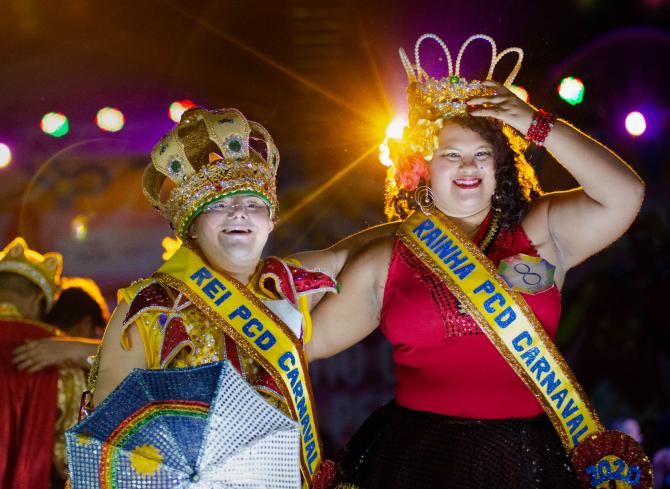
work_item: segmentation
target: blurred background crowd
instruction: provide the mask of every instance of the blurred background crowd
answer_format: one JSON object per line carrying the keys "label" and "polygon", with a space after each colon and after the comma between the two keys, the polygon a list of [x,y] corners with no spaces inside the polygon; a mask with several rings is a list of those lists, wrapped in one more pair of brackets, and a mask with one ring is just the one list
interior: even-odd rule
{"label": "blurred background crowd", "polygon": [[[119,288],[159,267],[162,254],[175,247],[170,228],[142,197],[140,181],[151,148],[189,106],[235,107],[270,130],[281,153],[278,181],[280,220],[270,239],[268,254],[284,256],[296,251],[326,247],[350,233],[383,221],[383,183],[386,170],[377,159],[377,147],[402,113],[406,78],[397,54],[399,46],[411,51],[418,35],[435,31],[455,50],[469,35],[480,32],[493,36],[500,50],[516,45],[525,50],[524,62],[517,80],[519,95],[571,122],[621,155],[647,182],[646,198],[641,214],[623,238],[570,274],[563,290],[563,315],[557,343],[606,424],[637,435],[650,456],[656,455],[661,484],[670,458],[664,448],[670,446],[670,321],[666,313],[670,265],[670,102],[668,58],[670,51],[670,4],[667,0],[528,2],[518,0],[453,2],[436,1],[281,0],[252,2],[237,0],[158,0],[109,2],[4,0],[0,44],[0,238],[2,246],[21,235],[34,250],[61,252],[65,277],[88,277],[92,282],[72,281],[46,320],[72,336],[100,337]],[[327,455],[332,457],[370,412],[393,396],[391,349],[380,335],[375,335],[333,358],[312,364],[311,373]],[[573,180],[546,152],[533,148],[528,154],[545,192],[570,187]],[[461,72],[470,79],[485,76],[474,68],[487,65],[488,48],[483,44],[470,47]]]}

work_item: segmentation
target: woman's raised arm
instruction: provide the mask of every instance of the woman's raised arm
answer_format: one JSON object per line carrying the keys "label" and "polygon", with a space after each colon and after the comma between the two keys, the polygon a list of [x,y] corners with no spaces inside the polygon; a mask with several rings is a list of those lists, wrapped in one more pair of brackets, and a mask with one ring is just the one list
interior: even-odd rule
{"label": "woman's raised arm", "polygon": [[[545,195],[542,200],[547,203],[541,207],[546,214],[546,230],[553,240],[563,269],[567,270],[609,245],[626,231],[639,211],[644,197],[644,184],[636,173],[612,151],[564,121],[555,122],[544,142],[545,147],[554,157],[578,182],[579,188]],[[488,81],[483,84],[496,89],[496,96],[472,98],[468,104],[478,105],[487,104],[485,108],[475,108],[469,112],[474,116],[486,116],[500,119],[523,134],[527,132],[535,115],[535,109],[517,97],[506,88],[496,82]]]}

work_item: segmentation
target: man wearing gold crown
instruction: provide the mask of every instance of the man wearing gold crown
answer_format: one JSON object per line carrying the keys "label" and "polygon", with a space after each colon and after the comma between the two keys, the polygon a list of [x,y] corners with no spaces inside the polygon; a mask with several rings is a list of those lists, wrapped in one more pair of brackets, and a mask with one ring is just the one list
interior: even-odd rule
{"label": "man wearing gold crown", "polygon": [[[568,270],[613,242],[624,233],[639,211],[645,187],[633,170],[608,149],[551,114],[533,108],[512,93],[509,88],[520,67],[522,51],[514,47],[497,54],[494,40],[484,35],[471,36],[460,49],[454,68],[446,43],[431,33],[417,40],[414,64],[401,49],[401,58],[409,77],[409,122],[401,139],[386,141],[380,157],[391,164],[387,192],[387,214],[404,219],[392,229],[396,233],[371,241],[350,259],[338,277],[343,293],[326,297],[315,310],[313,339],[306,347],[310,360],[331,356],[363,339],[379,326],[392,345],[396,376],[396,399],[373,414],[349,442],[340,465],[342,488],[559,488],[587,487],[651,487],[651,466],[636,441],[622,433],[605,431],[585,394],[553,343],[560,314],[560,289]],[[530,142],[545,146],[581,187],[543,195],[522,152]],[[466,81],[459,74],[464,48],[477,39],[489,42],[494,53],[485,81]],[[436,41],[442,49],[450,76],[434,79],[422,68],[419,50],[424,39]],[[507,53],[516,53],[519,61],[503,85],[491,80],[496,63]],[[326,252],[302,255],[303,263],[314,265],[334,259]],[[416,189],[416,204],[406,197]]]}
{"label": "man wearing gold crown", "polygon": [[[176,234],[185,244],[152,276],[119,291],[119,303],[107,327],[97,364],[93,365],[90,387],[95,405],[99,403],[135,368],[167,368],[195,366],[228,359],[249,383],[265,398],[301,424],[301,468],[304,484],[311,486],[319,467],[321,457],[311,388],[302,346],[311,336],[308,295],[335,290],[336,283],[326,274],[305,269],[295,263],[271,257],[261,261],[261,254],[278,215],[275,183],[279,154],[268,132],[259,124],[248,120],[236,109],[213,110],[193,109],[184,113],[179,124],[158,142],[152,152],[152,162],[145,171],[143,182],[145,194],[151,203],[168,219]],[[167,193],[167,200],[161,200],[162,191]]]}
{"label": "man wearing gold crown", "polygon": [[71,366],[53,367],[34,373],[19,371],[12,365],[13,351],[26,341],[62,335],[61,331],[41,321],[52,306],[59,291],[62,262],[61,255],[53,252],[43,255],[29,249],[24,239],[18,237],[8,244],[0,254],[0,486],[4,488],[49,487],[53,464],[62,478],[65,474],[65,448],[64,431],[76,422],[80,396],[85,384],[82,370]]}

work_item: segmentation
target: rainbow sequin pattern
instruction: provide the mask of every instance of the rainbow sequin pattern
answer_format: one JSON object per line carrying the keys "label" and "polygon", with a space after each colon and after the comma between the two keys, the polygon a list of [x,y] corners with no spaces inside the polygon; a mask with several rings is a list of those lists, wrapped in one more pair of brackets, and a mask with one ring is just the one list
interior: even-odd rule
{"label": "rainbow sequin pattern", "polygon": [[300,485],[299,454],[299,425],[266,402],[240,376],[229,362],[219,362],[193,368],[156,370],[136,369],[87,417],[66,433],[71,489],[99,487],[113,489],[133,488],[212,487],[237,487],[237,483],[248,481],[259,487],[294,488]]}

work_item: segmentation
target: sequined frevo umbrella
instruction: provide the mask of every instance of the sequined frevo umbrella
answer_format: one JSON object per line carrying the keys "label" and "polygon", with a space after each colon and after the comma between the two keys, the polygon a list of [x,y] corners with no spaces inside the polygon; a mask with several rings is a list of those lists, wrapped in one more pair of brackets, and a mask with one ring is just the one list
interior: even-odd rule
{"label": "sequined frevo umbrella", "polygon": [[299,454],[300,425],[269,404],[243,380],[229,362],[220,362],[193,368],[165,370],[135,369],[94,412],[66,433],[71,489],[110,488],[300,488]]}

